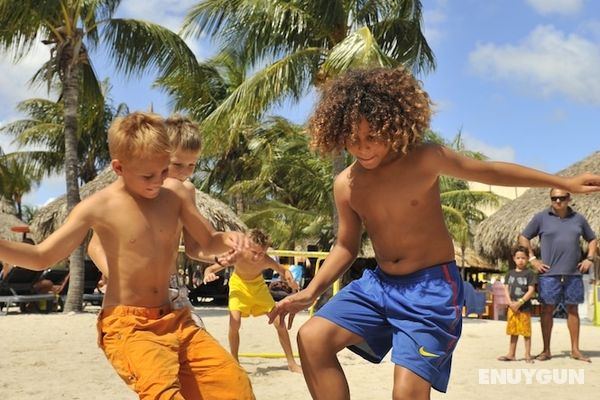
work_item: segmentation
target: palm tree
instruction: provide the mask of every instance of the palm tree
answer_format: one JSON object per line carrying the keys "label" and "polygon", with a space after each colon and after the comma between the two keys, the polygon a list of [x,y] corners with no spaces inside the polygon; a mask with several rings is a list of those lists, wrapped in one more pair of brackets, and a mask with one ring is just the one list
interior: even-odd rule
{"label": "palm tree", "polygon": [[251,68],[262,67],[240,85],[208,118],[207,124],[227,120],[229,124],[237,125],[260,117],[273,105],[279,104],[286,99],[298,100],[307,93],[309,89],[349,69],[374,65],[391,65],[404,64],[418,72],[434,68],[434,57],[421,31],[421,2],[417,0],[383,0],[368,2],[353,0],[275,0],[267,2],[258,2],[250,0],[206,0],[193,7],[185,18],[183,29],[184,34],[191,36],[207,35],[220,40],[223,48],[234,49],[242,54]]}
{"label": "palm tree", "polygon": [[0,196],[13,202],[16,210],[16,217],[22,221],[24,212],[22,202],[23,196],[29,192],[40,183],[42,177],[34,171],[32,167],[27,164],[21,162],[9,154],[4,156],[0,148]]}
{"label": "palm tree", "polygon": [[[51,47],[51,58],[34,77],[34,81],[44,80],[50,88],[54,82],[58,81],[64,106],[65,169],[67,197],[67,207],[69,211],[80,201],[77,170],[79,165],[77,154],[78,111],[81,97],[88,98],[85,102],[98,104],[98,110],[103,109],[99,86],[91,65],[88,49],[96,49],[102,40],[108,54],[114,61],[116,68],[130,77],[155,66],[164,74],[180,63],[186,64],[188,69],[193,73],[196,64],[195,57],[180,37],[165,28],[147,22],[113,18],[113,14],[121,2],[120,0],[0,0],[0,50],[10,53],[17,62],[31,51],[34,44],[39,41]],[[65,311],[81,310],[83,287],[83,263],[84,249],[81,245],[70,257],[71,276]],[[82,84],[85,89],[80,91]]]}
{"label": "palm tree", "polygon": [[[39,174],[55,174],[63,172],[65,167],[64,110],[64,104],[60,101],[56,102],[46,99],[35,98],[23,101],[17,104],[17,110],[22,114],[26,115],[27,119],[17,120],[0,127],[0,132],[12,136],[19,149],[30,148],[30,150],[20,150],[11,156],[30,166]],[[119,104],[116,108],[110,104],[110,99],[105,92],[103,96],[106,100],[103,112],[98,113],[86,104],[80,104],[78,118],[79,122],[77,135],[78,143],[77,151],[79,163],[78,168],[78,181],[83,184],[93,180],[97,175],[98,171],[104,169],[110,161],[110,157],[106,140],[107,131],[112,120],[116,117],[130,112],[126,104]],[[106,82],[103,86],[107,87]]]}
{"label": "palm tree", "polygon": [[257,127],[249,134],[247,150],[240,159],[247,174],[248,178],[236,182],[230,186],[229,193],[241,193],[246,199],[253,199],[243,217],[247,225],[260,227],[269,231],[275,243],[285,248],[294,248],[297,240],[313,240],[317,239],[321,242],[330,242],[332,233],[330,212],[333,202],[332,195],[331,164],[316,156],[309,150],[307,137],[302,127],[291,123],[283,117],[272,117]]}
{"label": "palm tree", "polygon": [[[242,54],[250,67],[257,71],[235,89],[202,123],[206,135],[239,134],[238,129],[261,118],[272,106],[280,105],[286,100],[297,101],[311,90],[331,78],[350,69],[375,65],[388,66],[404,64],[418,73],[435,67],[434,57],[421,31],[422,8],[420,0],[381,0],[375,1],[347,0],[276,0],[265,2],[249,0],[206,0],[193,7],[185,18],[183,33],[189,36],[205,35],[220,39],[223,48],[231,48]],[[333,174],[337,175],[345,166],[344,156],[333,159]],[[333,211],[334,229],[337,225],[337,214]],[[236,143],[232,138],[228,143]]]}

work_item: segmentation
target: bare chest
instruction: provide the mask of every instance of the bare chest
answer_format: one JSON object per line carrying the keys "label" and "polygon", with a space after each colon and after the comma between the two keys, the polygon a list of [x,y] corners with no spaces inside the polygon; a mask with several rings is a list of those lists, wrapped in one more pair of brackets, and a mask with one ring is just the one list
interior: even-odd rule
{"label": "bare chest", "polygon": [[380,225],[417,220],[427,214],[432,204],[439,203],[439,196],[436,185],[429,176],[421,175],[412,175],[398,171],[392,170],[382,174],[366,174],[356,176],[351,185],[350,204],[354,211],[358,214],[368,230]]}

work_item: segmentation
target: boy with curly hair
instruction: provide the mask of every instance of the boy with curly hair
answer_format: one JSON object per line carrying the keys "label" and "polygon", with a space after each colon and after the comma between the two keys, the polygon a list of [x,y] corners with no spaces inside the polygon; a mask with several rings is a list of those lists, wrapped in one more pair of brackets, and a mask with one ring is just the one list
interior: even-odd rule
{"label": "boy with curly hair", "polygon": [[[234,271],[229,281],[229,311],[230,315],[228,336],[231,354],[237,361],[240,341],[239,332],[241,325],[241,319],[250,316],[259,316],[267,314],[276,305],[264,280],[262,272],[267,269],[272,269],[280,274],[282,280],[286,281],[292,288],[297,290],[298,286],[289,270],[285,268],[266,255],[270,242],[269,236],[259,229],[252,229],[246,235],[254,247],[237,253],[232,259]],[[274,324],[281,345],[287,360],[288,369],[293,372],[302,372],[301,368],[295,361],[289,336],[286,327],[280,320],[276,320]],[[204,272],[204,284],[218,279],[216,273],[227,267],[216,259],[217,263],[207,268]]]}
{"label": "boy with curly hair", "polygon": [[496,185],[525,186],[555,186],[582,193],[600,190],[600,176],[588,174],[567,178],[552,175],[510,163],[479,161],[465,157],[443,146],[423,142],[423,136],[429,125],[431,113],[429,97],[412,75],[404,69],[376,68],[349,72],[324,86],[319,103],[308,125],[313,144],[324,153],[333,153],[345,149],[355,158],[354,162],[335,178],[334,194],[339,220],[337,239],[320,271],[305,289],[280,301],[270,314],[270,318],[289,316],[288,327],[292,322],[294,314],[309,307],[352,263],[358,252],[363,224],[371,239],[379,266],[375,271],[366,270],[362,277],[344,288],[299,329],[298,343],[305,379],[312,396],[317,399],[349,399],[351,393],[336,354],[346,346],[371,362],[380,362],[391,347],[394,366],[393,398],[429,399],[431,388],[444,392],[447,388],[453,352],[461,333],[463,296],[462,280],[454,261],[453,243],[444,222],[440,201],[438,177],[444,175]]}

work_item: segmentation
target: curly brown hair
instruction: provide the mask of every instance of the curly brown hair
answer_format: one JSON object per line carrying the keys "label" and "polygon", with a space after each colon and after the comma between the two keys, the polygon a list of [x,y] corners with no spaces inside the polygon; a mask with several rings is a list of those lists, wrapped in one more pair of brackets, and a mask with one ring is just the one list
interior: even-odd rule
{"label": "curly brown hair", "polygon": [[338,152],[346,146],[346,142],[356,137],[358,125],[363,118],[369,123],[373,135],[377,139],[391,143],[392,150],[405,154],[422,141],[424,133],[429,126],[431,115],[431,102],[428,95],[422,88],[419,82],[405,68],[375,68],[350,71],[326,84],[322,89],[321,98],[309,122],[308,129],[312,137],[311,145],[324,153]]}
{"label": "curly brown hair", "polygon": [[271,242],[270,243],[270,238],[267,234],[262,231],[258,229],[252,229],[248,232],[248,236],[254,243],[263,248],[267,248],[270,246]]}

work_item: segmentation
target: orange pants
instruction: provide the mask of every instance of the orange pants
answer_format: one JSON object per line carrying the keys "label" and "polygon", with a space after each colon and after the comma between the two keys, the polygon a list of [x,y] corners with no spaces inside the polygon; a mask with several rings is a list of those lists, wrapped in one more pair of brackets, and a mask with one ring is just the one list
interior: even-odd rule
{"label": "orange pants", "polygon": [[194,323],[188,308],[170,311],[169,306],[153,308],[122,306],[104,308],[99,314],[98,321],[99,345],[121,378],[138,394],[140,399],[235,400],[255,399],[248,376],[230,354],[209,334]]}

